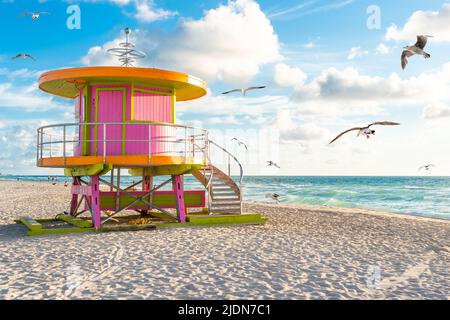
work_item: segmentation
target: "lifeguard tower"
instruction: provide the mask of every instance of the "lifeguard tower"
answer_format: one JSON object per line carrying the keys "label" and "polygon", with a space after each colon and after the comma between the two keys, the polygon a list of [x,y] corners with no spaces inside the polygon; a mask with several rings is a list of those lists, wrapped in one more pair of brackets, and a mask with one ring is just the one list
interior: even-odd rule
{"label": "lifeguard tower", "polygon": [[[249,223],[257,225],[266,221],[257,214],[243,214],[242,209],[242,197],[241,184],[243,177],[242,165],[230,152],[209,139],[207,130],[176,124],[176,102],[198,99],[206,94],[207,84],[198,78],[184,73],[155,69],[129,67],[131,58],[122,53],[123,67],[87,67],[57,70],[44,73],[39,80],[39,89],[56,96],[73,99],[76,122],[49,125],[37,128],[37,165],[41,167],[64,168],[64,174],[72,178],[70,210],[57,216],[58,220],[70,224],[73,228],[46,229],[43,223],[48,221],[22,217],[18,220],[28,226],[31,234],[55,233],[76,231],[101,230],[128,227],[138,228],[164,226],[178,224],[192,225]],[[204,187],[200,190],[185,190],[183,177],[192,174]],[[210,160],[212,153],[223,154],[224,169],[215,166]],[[136,178],[136,182],[125,184],[124,172]],[[238,176],[231,176],[231,165],[238,167]],[[163,186],[171,185],[170,190],[161,190]],[[123,215],[131,210],[135,215]],[[159,183],[155,184],[155,177],[159,177]]]}

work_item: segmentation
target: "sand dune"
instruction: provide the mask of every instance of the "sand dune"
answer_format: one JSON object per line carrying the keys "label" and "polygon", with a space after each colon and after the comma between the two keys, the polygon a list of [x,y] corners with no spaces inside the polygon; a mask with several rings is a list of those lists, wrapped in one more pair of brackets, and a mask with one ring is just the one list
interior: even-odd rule
{"label": "sand dune", "polygon": [[0,189],[0,299],[7,299],[272,299],[450,299],[450,221],[445,221],[363,210],[322,207],[303,207],[248,203],[245,211],[262,212],[269,220],[265,226],[159,229],[152,231],[109,233],[97,233],[27,237],[22,226],[12,223],[17,216],[50,217],[68,208],[69,196],[67,188],[40,183],[1,181]]}

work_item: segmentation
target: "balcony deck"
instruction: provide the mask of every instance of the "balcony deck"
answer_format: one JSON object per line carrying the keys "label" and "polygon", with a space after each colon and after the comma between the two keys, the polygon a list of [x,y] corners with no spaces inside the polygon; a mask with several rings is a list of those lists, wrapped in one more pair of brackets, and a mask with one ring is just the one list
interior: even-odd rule
{"label": "balcony deck", "polygon": [[119,156],[80,156],[58,157],[45,157],[38,159],[37,166],[42,167],[48,167],[61,168],[82,166],[102,164],[133,168],[134,167],[147,167],[156,166],[179,165],[204,165],[206,160],[192,157],[169,156],[157,155],[121,155]]}
{"label": "balcony deck", "polygon": [[[42,127],[37,130],[37,149],[36,164],[40,167],[69,168],[96,165],[108,165],[127,168],[168,166],[192,166],[200,167],[207,163],[208,143],[207,130],[180,125],[156,123],[134,123],[87,123],[59,124]],[[117,135],[118,127],[123,133],[138,128],[141,135],[135,136],[123,134],[118,139]]]}

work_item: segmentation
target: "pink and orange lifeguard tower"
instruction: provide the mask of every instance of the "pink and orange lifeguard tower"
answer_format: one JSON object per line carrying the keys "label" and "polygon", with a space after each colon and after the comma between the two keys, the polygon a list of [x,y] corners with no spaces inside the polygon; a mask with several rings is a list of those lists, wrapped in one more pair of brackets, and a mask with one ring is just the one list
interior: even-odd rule
{"label": "pink and orange lifeguard tower", "polygon": [[[242,212],[242,198],[241,185],[243,174],[242,166],[232,154],[209,139],[207,130],[176,124],[176,102],[197,99],[205,95],[207,87],[205,82],[191,75],[167,70],[129,67],[85,67],[46,72],[39,79],[39,88],[49,94],[74,100],[76,122],[50,125],[37,129],[37,166],[51,168],[64,168],[64,175],[72,177],[70,210],[57,216],[57,220],[67,223],[69,227],[45,228],[46,219],[36,220],[23,216],[18,220],[28,226],[30,235],[48,233],[79,232],[91,230],[135,229],[182,224],[189,225],[228,224],[260,224],[266,221],[257,214],[246,214]],[[203,186],[202,190],[184,190],[184,175],[193,175]],[[223,155],[225,169],[221,170],[210,161],[212,152]],[[125,184],[124,172],[136,178],[136,182]],[[236,165],[239,174],[233,178],[231,174],[231,165]],[[155,183],[155,176],[161,176],[159,182]]]}

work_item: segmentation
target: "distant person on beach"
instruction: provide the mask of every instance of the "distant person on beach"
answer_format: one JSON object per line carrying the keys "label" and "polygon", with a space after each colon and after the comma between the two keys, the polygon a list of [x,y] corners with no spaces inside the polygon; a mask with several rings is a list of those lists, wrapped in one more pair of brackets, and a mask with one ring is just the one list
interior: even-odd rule
{"label": "distant person on beach", "polygon": [[64,187],[68,187],[68,185],[69,185],[67,181],[65,181],[64,186]]}

